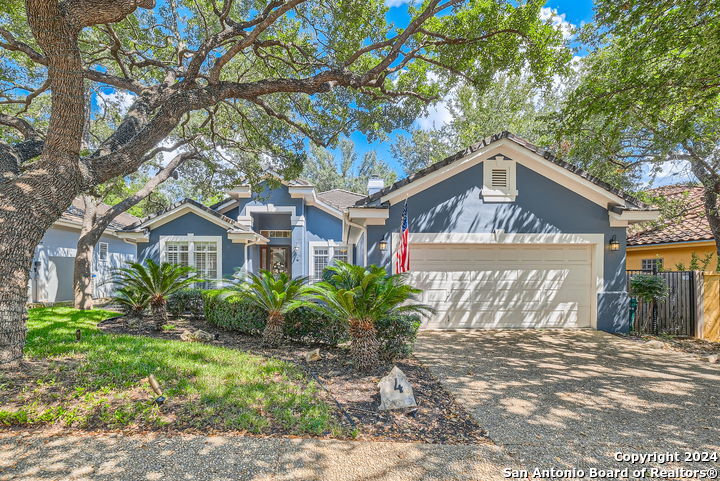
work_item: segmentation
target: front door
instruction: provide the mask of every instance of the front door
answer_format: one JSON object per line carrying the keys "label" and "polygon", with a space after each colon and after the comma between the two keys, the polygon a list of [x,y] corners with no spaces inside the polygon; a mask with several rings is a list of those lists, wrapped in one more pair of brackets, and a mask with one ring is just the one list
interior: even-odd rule
{"label": "front door", "polygon": [[265,245],[261,246],[260,257],[260,265],[261,269],[270,271],[276,274],[282,272],[284,272],[290,276],[291,274],[291,269],[290,246],[271,246]]}

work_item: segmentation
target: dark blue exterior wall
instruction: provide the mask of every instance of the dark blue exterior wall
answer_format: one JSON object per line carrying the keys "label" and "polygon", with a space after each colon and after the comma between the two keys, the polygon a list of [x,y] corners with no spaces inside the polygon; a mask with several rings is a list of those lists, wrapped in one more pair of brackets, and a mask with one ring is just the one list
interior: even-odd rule
{"label": "dark blue exterior wall", "polygon": [[187,213],[181,217],[160,226],[150,232],[150,243],[138,243],[138,258],[142,260],[149,258],[159,262],[160,254],[160,236],[184,236],[191,233],[197,236],[220,236],[222,240],[222,278],[229,278],[244,265],[244,244],[232,243],[228,238],[226,229],[193,213]]}
{"label": "dark blue exterior wall", "polygon": [[[627,302],[625,272],[625,228],[610,228],[607,209],[518,163],[516,180],[518,193],[515,202],[501,203],[484,203],[480,194],[483,183],[483,165],[481,163],[408,198],[408,211],[411,233],[491,233],[501,229],[508,233],[601,233],[605,235],[604,270],[604,291],[598,298],[598,329],[614,332],[623,332],[628,330]],[[379,251],[378,243],[386,234],[389,241],[391,232],[397,232],[404,204],[398,203],[390,208],[390,216],[384,226],[368,226],[368,263],[384,266],[390,270],[390,249],[384,254]],[[612,252],[606,247],[614,234],[622,247],[620,251]]]}

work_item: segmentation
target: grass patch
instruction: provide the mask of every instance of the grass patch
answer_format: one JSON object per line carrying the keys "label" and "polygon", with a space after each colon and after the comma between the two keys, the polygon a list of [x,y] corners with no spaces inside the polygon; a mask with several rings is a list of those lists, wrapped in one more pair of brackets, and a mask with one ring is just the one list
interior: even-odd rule
{"label": "grass patch", "polygon": [[[83,428],[121,428],[125,427],[215,430],[241,430],[256,433],[278,433],[308,435],[342,434],[332,408],[320,398],[318,388],[298,367],[286,362],[250,354],[242,351],[198,343],[191,343],[136,336],[105,334],[97,329],[97,323],[118,313],[103,310],[81,311],[65,307],[30,309],[29,314],[25,366],[17,372],[0,374],[0,425],[62,424]],[[168,402],[159,408],[152,403],[154,395],[145,380],[153,373],[163,388]],[[78,343],[75,338],[77,328],[83,335]]]}

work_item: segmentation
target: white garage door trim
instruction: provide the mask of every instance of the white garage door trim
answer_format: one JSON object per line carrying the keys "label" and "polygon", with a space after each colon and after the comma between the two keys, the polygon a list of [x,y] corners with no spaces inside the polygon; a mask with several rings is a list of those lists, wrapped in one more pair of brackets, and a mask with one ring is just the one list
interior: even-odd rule
{"label": "white garage door trim", "polygon": [[[499,230],[494,233],[411,233],[409,240],[411,246],[410,253],[411,258],[410,262],[411,270],[413,262],[412,253],[412,245],[425,244],[457,244],[516,245],[575,245],[579,244],[591,246],[591,274],[595,280],[595,292],[590,295],[590,323],[592,328],[597,328],[597,304],[598,294],[603,293],[604,277],[604,262],[605,240],[604,234],[509,234]],[[395,274],[395,261],[397,248],[399,244],[400,234],[396,232],[392,234],[392,270]]]}

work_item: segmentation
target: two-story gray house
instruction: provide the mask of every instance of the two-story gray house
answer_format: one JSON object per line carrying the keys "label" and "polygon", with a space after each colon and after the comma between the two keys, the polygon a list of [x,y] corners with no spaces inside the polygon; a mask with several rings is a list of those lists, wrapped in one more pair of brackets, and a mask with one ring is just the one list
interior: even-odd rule
{"label": "two-story gray house", "polygon": [[659,213],[511,133],[502,132],[385,188],[373,180],[366,195],[339,190],[320,192],[303,180],[285,181],[275,189],[265,182],[254,192],[249,185],[232,190],[226,200],[209,207],[187,199],[158,214],[128,227],[120,234],[126,241],[138,243],[138,256],[193,266],[207,279],[225,280],[233,275],[266,269],[318,279],[324,267],[339,259],[361,265],[377,264],[392,272],[399,240],[402,209],[407,201],[409,217],[410,282],[423,289],[422,300],[436,308],[438,313],[425,320],[423,327],[435,329],[585,327],[615,332],[628,329],[625,259],[626,228],[630,224],[656,218]]}

